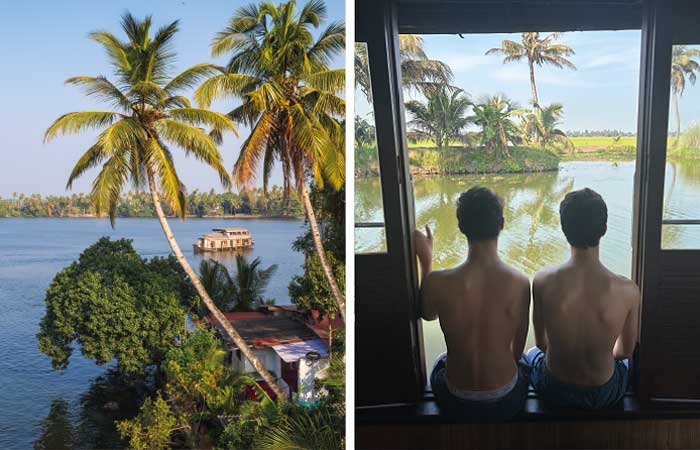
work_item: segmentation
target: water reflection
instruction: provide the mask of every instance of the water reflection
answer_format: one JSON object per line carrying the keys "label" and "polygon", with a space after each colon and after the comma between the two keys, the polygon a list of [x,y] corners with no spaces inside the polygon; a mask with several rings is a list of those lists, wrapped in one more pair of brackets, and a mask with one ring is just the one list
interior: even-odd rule
{"label": "water reflection", "polygon": [[[500,238],[500,254],[505,261],[532,277],[539,269],[564,262],[569,254],[569,247],[560,229],[558,212],[559,204],[567,192],[589,186],[599,192],[605,199],[609,210],[608,232],[601,242],[601,259],[612,271],[630,276],[632,251],[631,244],[634,162],[568,162],[561,164],[558,172],[522,174],[449,176],[422,177],[414,179],[414,193],[417,226],[429,224],[435,233],[434,266],[438,269],[457,265],[466,258],[468,248],[466,240],[458,230],[454,205],[460,193],[474,185],[481,185],[496,191],[504,200],[505,229]],[[665,218],[700,218],[700,165],[695,161],[673,161],[667,165]],[[381,206],[377,180],[368,181],[358,180],[356,184],[356,221],[367,221]],[[663,232],[664,247],[700,248],[700,226],[673,227],[665,226]],[[424,324],[426,358],[429,363],[446,348],[437,322]],[[379,243],[366,236],[355,242],[357,252],[373,250]],[[532,331],[528,339],[528,346],[533,344]]]}
{"label": "water reflection", "polygon": [[137,414],[139,405],[146,394],[146,388],[142,385],[134,385],[123,380],[115,369],[110,369],[93,381],[90,387],[81,397],[79,405],[71,405],[63,399],[53,399],[48,416],[41,422],[40,437],[33,443],[36,450],[91,449],[117,449],[124,448],[124,442],[120,439],[114,422],[133,417]]}

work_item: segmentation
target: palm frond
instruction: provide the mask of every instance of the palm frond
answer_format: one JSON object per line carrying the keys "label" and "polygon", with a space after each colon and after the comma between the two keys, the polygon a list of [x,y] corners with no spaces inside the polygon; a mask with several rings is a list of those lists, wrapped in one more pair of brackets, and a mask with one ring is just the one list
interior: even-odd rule
{"label": "palm frond", "polygon": [[194,96],[197,104],[203,107],[208,108],[214,100],[219,99],[240,97],[253,87],[259,84],[261,80],[253,76],[235,73],[226,73],[211,77],[202,83],[200,87],[196,90]]}
{"label": "palm frond", "polygon": [[84,111],[68,113],[58,118],[46,131],[44,137],[44,142],[47,142],[61,135],[76,134],[88,129],[98,129],[112,124],[120,115],[117,113],[109,111]]}
{"label": "palm frond", "polygon": [[113,84],[103,76],[94,77],[88,76],[78,76],[67,79],[65,83],[82,87],[87,96],[96,96],[99,100],[111,103],[114,106],[126,110],[130,109],[131,103],[125,95]]}
{"label": "palm frond", "polygon": [[231,131],[234,135],[239,136],[234,122],[229,117],[224,114],[205,109],[193,108],[178,108],[168,111],[168,115],[172,118],[196,126],[208,126],[215,130],[222,131]]}
{"label": "palm frond", "polygon": [[187,155],[191,154],[217,171],[221,182],[224,187],[229,188],[231,184],[228,173],[223,165],[222,159],[216,144],[210,136],[202,129],[175,120],[165,119],[158,122],[156,126],[158,133],[163,139],[183,149]]}

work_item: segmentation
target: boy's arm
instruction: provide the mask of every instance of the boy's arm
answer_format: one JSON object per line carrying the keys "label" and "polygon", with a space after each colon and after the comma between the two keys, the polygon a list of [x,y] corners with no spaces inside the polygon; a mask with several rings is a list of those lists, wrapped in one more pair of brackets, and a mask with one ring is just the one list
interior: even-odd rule
{"label": "boy's arm", "polygon": [[542,297],[541,299],[542,291],[542,276],[538,274],[533,280],[532,289],[533,311],[533,324],[535,335],[536,346],[542,351],[546,352],[548,347],[548,339],[544,322],[542,307]]}
{"label": "boy's arm", "polygon": [[529,321],[530,301],[531,293],[529,280],[526,279],[524,285],[523,292],[520,301],[518,315],[518,328],[511,346],[513,356],[516,361],[522,357],[525,348],[529,327]]}
{"label": "boy's arm", "polygon": [[631,295],[632,297],[633,305],[628,313],[622,332],[616,341],[613,350],[613,355],[615,359],[627,359],[632,357],[637,341],[639,314],[640,296],[638,288],[634,285],[634,291]]}
{"label": "boy's arm", "polygon": [[426,235],[417,230],[414,231],[414,243],[420,267],[421,282],[419,295],[420,313],[422,318],[429,321],[437,318],[438,314],[434,304],[431,300],[430,290],[431,290],[432,279],[431,275],[432,271],[432,257],[433,237],[430,228],[425,225]]}

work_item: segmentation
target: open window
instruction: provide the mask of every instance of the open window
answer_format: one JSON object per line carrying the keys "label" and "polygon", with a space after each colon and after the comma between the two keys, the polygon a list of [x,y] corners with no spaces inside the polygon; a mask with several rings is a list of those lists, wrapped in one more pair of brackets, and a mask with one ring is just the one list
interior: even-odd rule
{"label": "open window", "polygon": [[[452,203],[450,187],[436,187],[436,194],[425,193],[411,164],[417,136],[412,136],[404,105],[411,98],[402,85],[401,34],[464,36],[465,46],[470,35],[494,33],[518,33],[535,30],[550,32],[604,32],[615,29],[634,34],[638,43],[639,75],[624,81],[637,88],[638,98],[630,102],[629,108],[637,107],[636,138],[634,160],[617,164],[616,170],[627,170],[622,187],[610,186],[611,195],[619,196],[610,209],[617,212],[626,207],[626,217],[616,219],[621,233],[604,238],[611,251],[625,253],[624,261],[610,264],[619,273],[628,273],[640,285],[643,298],[639,355],[633,369],[640,382],[637,394],[640,403],[700,400],[700,352],[695,344],[700,341],[700,328],[693,324],[700,311],[700,252],[695,250],[693,223],[668,222],[674,220],[695,221],[698,217],[664,215],[688,200],[683,194],[665,193],[669,200],[664,207],[664,185],[669,186],[667,160],[672,45],[696,45],[691,17],[697,17],[698,5],[687,1],[624,0],[608,1],[492,1],[358,1],[356,9],[358,39],[367,44],[374,107],[387,253],[382,258],[356,255],[357,406],[418,402],[425,399],[427,365],[439,348],[424,342],[424,336],[440,333],[425,326],[419,318],[417,303],[417,271],[413,254],[412,232],[430,202]],[[674,226],[685,226],[686,250],[662,249],[662,227],[666,236]],[[522,258],[523,241],[510,243],[513,259]],[[446,255],[459,252],[459,238],[442,249]],[[546,242],[547,238],[536,235],[549,227],[538,227],[533,236]],[[524,195],[514,195],[513,205],[522,200]],[[565,187],[558,179],[551,190]],[[601,182],[594,177],[589,184]]]}

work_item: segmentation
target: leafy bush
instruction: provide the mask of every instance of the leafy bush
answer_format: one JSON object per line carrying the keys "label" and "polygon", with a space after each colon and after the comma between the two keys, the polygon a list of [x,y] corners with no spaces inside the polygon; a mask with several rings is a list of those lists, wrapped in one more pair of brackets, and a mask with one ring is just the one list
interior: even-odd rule
{"label": "leafy bush", "polygon": [[691,148],[696,149],[700,148],[700,123],[694,121],[683,133],[681,137],[681,147],[686,148]]}
{"label": "leafy bush", "polygon": [[82,354],[101,365],[116,359],[119,371],[128,376],[143,377],[148,366],[161,363],[168,349],[174,345],[175,338],[185,332],[185,314],[195,295],[188,279],[174,257],[156,258],[149,261],[140,257],[133,248],[131,241],[122,239],[114,241],[104,237],[81,254],[78,261],[60,271],[53,280],[46,294],[46,312],[40,323],[38,338],[40,351],[51,357],[53,369],[60,370],[67,368],[75,341],[79,343]]}
{"label": "leafy bush", "polygon": [[121,437],[129,440],[129,448],[133,450],[165,450],[170,448],[171,435],[173,431],[177,426],[177,419],[171,410],[169,405],[159,394],[155,399],[147,398],[144,403],[139,413],[134,419],[118,422],[117,427]]}

